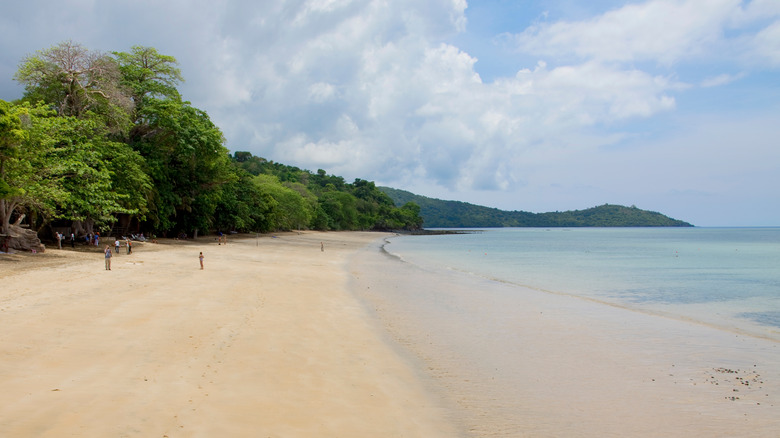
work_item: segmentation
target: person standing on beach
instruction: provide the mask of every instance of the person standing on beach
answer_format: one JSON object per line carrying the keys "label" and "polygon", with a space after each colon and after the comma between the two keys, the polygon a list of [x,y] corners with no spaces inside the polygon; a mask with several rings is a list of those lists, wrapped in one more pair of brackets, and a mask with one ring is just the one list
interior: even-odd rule
{"label": "person standing on beach", "polygon": [[70,236],[71,247],[74,248],[75,248],[75,234],[72,232]]}
{"label": "person standing on beach", "polygon": [[115,250],[117,254],[119,253],[120,249],[120,243],[118,239],[116,239],[115,242]]}
{"label": "person standing on beach", "polygon": [[109,245],[106,245],[104,250],[105,256],[105,266],[106,270],[111,270],[111,263],[112,253],[111,249]]}
{"label": "person standing on beach", "polygon": [[127,254],[131,254],[132,252],[132,244],[130,240],[128,238],[126,241],[127,250]]}
{"label": "person standing on beach", "polygon": [[199,255],[200,269],[202,270],[204,269],[203,260],[204,262],[204,257],[202,252],[201,251]]}
{"label": "person standing on beach", "polygon": [[321,252],[324,252],[324,244],[325,243],[321,242]]}

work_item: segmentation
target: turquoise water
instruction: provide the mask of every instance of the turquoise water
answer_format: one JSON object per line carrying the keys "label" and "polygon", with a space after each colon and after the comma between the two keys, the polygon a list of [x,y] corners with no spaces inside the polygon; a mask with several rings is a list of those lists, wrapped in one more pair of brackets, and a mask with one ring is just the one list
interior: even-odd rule
{"label": "turquoise water", "polygon": [[392,239],[386,247],[387,251],[421,267],[455,270],[494,280],[554,293],[575,296],[635,310],[683,319],[759,336],[780,339],[780,228],[579,228],[565,229],[512,228],[508,229],[488,229],[470,234],[423,236],[403,236]]}

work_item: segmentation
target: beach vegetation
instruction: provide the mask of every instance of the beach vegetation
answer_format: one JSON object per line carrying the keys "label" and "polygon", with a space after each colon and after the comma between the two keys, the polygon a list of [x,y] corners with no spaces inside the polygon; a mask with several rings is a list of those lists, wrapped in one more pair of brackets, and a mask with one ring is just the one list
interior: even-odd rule
{"label": "beach vegetation", "polygon": [[38,52],[23,59],[14,77],[20,83],[25,86],[25,100],[32,102],[45,102],[55,109],[60,116],[99,118],[105,126],[116,132],[120,132],[129,128],[129,117],[132,111],[132,102],[123,84],[118,62],[108,54],[90,50],[79,44],[72,41],[65,41],[55,46]]}
{"label": "beach vegetation", "polygon": [[69,221],[76,236],[98,231],[118,235],[143,231],[149,234],[195,236],[213,231],[263,232],[302,229],[335,230],[367,230],[412,229],[423,225],[417,209],[398,206],[372,182],[358,179],[352,184],[319,168],[317,173],[275,162],[240,151],[231,155],[222,132],[205,111],[184,100],[176,87],[184,80],[175,58],[150,47],[135,46],[128,52],[94,52],[70,40],[23,58],[14,78],[26,88],[23,96],[15,102],[0,101],[0,224],[5,235],[11,222],[26,217],[27,226],[44,233],[55,222]]}

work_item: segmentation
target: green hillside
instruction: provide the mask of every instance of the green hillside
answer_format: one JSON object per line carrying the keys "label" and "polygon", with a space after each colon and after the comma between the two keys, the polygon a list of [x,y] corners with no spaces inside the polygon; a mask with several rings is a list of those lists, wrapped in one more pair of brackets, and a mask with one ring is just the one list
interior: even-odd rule
{"label": "green hillside", "polygon": [[660,213],[629,207],[608,204],[583,210],[542,213],[533,213],[521,211],[507,211],[456,201],[441,200],[418,195],[406,191],[385,187],[377,187],[391,197],[396,205],[403,205],[412,201],[420,207],[420,214],[424,220],[423,226],[433,228],[469,228],[492,227],[688,227],[693,226],[686,222],[670,218]]}

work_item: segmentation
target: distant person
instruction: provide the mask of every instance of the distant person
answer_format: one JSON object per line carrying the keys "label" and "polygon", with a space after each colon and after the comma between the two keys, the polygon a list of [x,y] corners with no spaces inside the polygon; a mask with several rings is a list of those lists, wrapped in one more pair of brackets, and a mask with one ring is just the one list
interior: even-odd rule
{"label": "distant person", "polygon": [[120,249],[120,243],[119,239],[116,239],[115,242],[115,250],[117,254],[119,253]]}
{"label": "distant person", "polygon": [[58,244],[58,249],[62,250],[62,245],[63,235],[57,231],[56,236]]}
{"label": "distant person", "polygon": [[201,251],[199,255],[200,269],[203,270],[204,268],[204,263],[203,265],[204,257],[204,256],[202,252]]}
{"label": "distant person", "polygon": [[106,245],[104,250],[105,256],[105,266],[106,270],[111,270],[111,263],[112,253],[111,249],[109,245]]}
{"label": "distant person", "polygon": [[94,237],[94,243],[96,247],[99,247],[99,237],[100,239],[99,233],[96,233]]}
{"label": "distant person", "polygon": [[70,240],[72,248],[75,248],[75,234],[72,232],[70,236]]}
{"label": "distant person", "polygon": [[324,252],[324,244],[325,243],[321,242],[321,252]]}
{"label": "distant person", "polygon": [[131,240],[127,239],[126,242],[127,250],[127,254],[131,254],[132,252],[132,244]]}

